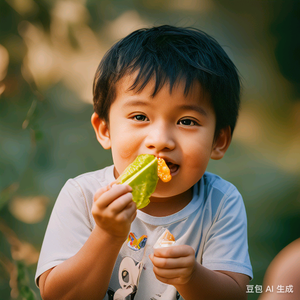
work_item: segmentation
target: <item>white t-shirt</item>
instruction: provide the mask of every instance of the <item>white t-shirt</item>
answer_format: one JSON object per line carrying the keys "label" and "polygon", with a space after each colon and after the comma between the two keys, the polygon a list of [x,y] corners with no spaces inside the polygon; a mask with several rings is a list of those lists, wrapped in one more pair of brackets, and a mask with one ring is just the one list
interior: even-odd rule
{"label": "white t-shirt", "polygon": [[[193,188],[193,197],[189,204],[177,213],[164,217],[155,217],[138,210],[137,215],[131,226],[129,237],[120,250],[113,272],[105,299],[110,300],[122,299],[147,300],[153,300],[157,299],[170,300],[181,299],[173,286],[164,284],[157,280],[153,272],[149,254],[153,253],[153,246],[162,233],[167,229],[173,234],[178,245],[183,244],[192,246],[195,251],[197,261],[207,268],[213,270],[225,270],[245,274],[252,278],[252,269],[248,253],[247,232],[247,219],[244,205],[241,195],[233,185],[216,175],[206,172],[201,179]],[[43,243],[36,273],[36,279],[44,272],[68,259],[77,253],[87,240],[95,225],[91,211],[94,195],[97,190],[115,180],[112,166],[100,170],[84,174],[68,181],[60,192],[52,212]]]}

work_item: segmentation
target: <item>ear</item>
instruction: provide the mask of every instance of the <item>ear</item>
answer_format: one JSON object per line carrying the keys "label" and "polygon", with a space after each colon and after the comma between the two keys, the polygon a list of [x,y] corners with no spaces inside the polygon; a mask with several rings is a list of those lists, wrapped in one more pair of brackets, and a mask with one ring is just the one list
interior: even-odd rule
{"label": "ear", "polygon": [[213,146],[211,154],[211,158],[215,160],[218,160],[222,158],[226,152],[231,142],[231,130],[230,126],[226,126],[228,127],[221,129],[218,136],[215,140]]}
{"label": "ear", "polygon": [[95,131],[98,142],[101,144],[104,149],[110,149],[111,147],[111,143],[108,125],[104,120],[99,118],[98,114],[94,113],[92,114],[91,121],[92,125]]}

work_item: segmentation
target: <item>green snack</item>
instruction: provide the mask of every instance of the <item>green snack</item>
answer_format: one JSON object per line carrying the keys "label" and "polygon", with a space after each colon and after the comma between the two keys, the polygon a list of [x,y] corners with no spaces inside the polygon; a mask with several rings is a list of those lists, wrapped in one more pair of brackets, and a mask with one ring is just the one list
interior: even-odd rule
{"label": "green snack", "polygon": [[146,206],[150,203],[149,199],[152,193],[155,191],[158,180],[158,176],[157,171],[158,167],[157,158],[153,155],[145,154],[141,154],[124,170],[117,180],[117,183],[130,185],[132,188],[133,201],[136,203],[138,209],[144,208]]}

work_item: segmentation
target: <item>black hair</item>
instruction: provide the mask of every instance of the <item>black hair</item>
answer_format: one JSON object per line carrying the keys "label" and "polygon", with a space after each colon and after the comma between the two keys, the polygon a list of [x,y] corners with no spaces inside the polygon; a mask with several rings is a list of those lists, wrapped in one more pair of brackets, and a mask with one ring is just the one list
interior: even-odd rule
{"label": "black hair", "polygon": [[139,29],[133,32],[115,44],[105,55],[99,65],[95,76],[93,88],[94,94],[94,111],[109,124],[109,109],[115,99],[116,91],[116,83],[125,75],[131,74],[137,71],[137,75],[133,84],[130,89],[140,91],[144,88],[151,79],[155,79],[155,86],[152,96],[156,95],[161,88],[168,82],[171,92],[175,83],[181,80],[185,80],[185,95],[188,93],[194,81],[198,80],[205,92],[209,94],[216,116],[216,136],[222,128],[230,126],[232,134],[235,127],[238,115],[240,103],[240,79],[236,67],[217,41],[201,30],[189,27],[185,28],[164,25],[156,27]]}

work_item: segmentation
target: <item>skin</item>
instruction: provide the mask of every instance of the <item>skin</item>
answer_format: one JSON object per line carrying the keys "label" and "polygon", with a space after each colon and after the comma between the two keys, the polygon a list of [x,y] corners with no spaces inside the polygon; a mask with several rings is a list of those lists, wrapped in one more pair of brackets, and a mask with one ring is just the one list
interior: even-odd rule
{"label": "skin", "polygon": [[[266,291],[268,286],[271,288],[273,287],[273,292],[265,292],[260,295],[259,300],[293,300],[300,299],[300,288],[299,290],[300,282],[300,238],[287,245],[283,250],[281,250],[271,263],[268,268],[265,275],[263,287],[263,290]],[[277,287],[282,285],[285,292],[287,286],[292,286],[293,293],[278,293]]]}
{"label": "skin", "polygon": [[[148,206],[142,209],[145,213],[155,216],[165,216],[178,212],[192,200],[192,187],[203,175],[210,159],[221,159],[230,145],[231,136],[229,127],[222,130],[216,139],[214,135],[216,122],[216,117],[208,96],[203,91],[199,83],[195,83],[188,96],[184,96],[184,84],[180,81],[171,92],[167,83],[153,98],[151,96],[154,86],[153,80],[139,93],[128,91],[134,80],[134,76],[124,76],[118,83],[116,97],[110,109],[108,124],[94,113],[92,117],[92,123],[99,143],[106,149],[111,149],[115,168],[114,173],[116,179],[139,154],[151,154],[165,159],[179,166],[172,174],[172,180],[167,183],[159,182]],[[119,250],[129,234],[130,226],[136,215],[136,206],[132,200],[131,189],[128,185],[111,185],[101,189],[95,194],[92,212],[96,225],[86,243],[76,255],[41,275],[39,282],[43,299],[102,299],[105,295]],[[247,275],[224,271],[211,271],[196,262],[194,249],[186,244],[167,248],[156,249],[150,257],[153,264],[153,271],[158,280],[173,285],[186,300],[205,299],[246,299],[246,289],[249,279]],[[105,246],[110,243],[109,251]]]}

